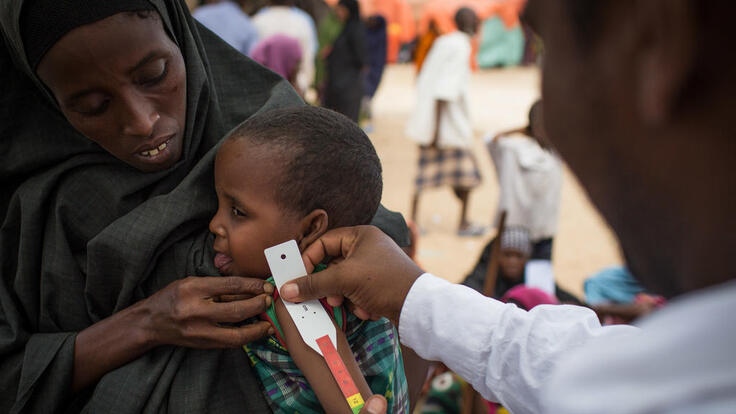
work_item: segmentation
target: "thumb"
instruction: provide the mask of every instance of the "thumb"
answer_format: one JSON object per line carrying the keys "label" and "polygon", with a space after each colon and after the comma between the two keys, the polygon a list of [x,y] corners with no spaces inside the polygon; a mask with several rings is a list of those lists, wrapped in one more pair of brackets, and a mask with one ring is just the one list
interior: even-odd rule
{"label": "thumb", "polygon": [[301,302],[313,299],[319,299],[331,295],[345,296],[341,290],[338,282],[340,279],[337,274],[338,265],[334,265],[318,273],[311,274],[300,278],[295,279],[283,285],[279,293],[284,299],[293,302]]}
{"label": "thumb", "polygon": [[387,401],[383,396],[379,395],[373,395],[366,401],[365,406],[361,409],[359,414],[387,414]]}

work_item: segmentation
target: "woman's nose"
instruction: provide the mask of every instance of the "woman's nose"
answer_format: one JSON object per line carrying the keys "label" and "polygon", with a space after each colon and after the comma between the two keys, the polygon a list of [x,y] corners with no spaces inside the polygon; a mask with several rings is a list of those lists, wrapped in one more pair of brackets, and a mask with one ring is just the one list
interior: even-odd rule
{"label": "woman's nose", "polygon": [[155,110],[153,106],[143,100],[131,100],[126,103],[127,116],[123,118],[124,123],[123,132],[125,135],[149,138],[153,135],[156,122],[160,119],[159,113]]}

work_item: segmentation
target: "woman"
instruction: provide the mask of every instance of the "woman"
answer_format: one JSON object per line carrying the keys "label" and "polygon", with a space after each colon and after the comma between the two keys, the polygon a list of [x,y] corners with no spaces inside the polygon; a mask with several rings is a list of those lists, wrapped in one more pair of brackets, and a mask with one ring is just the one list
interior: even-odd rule
{"label": "woman", "polygon": [[297,76],[302,56],[302,51],[298,40],[281,34],[276,34],[257,43],[251,54],[252,59],[270,69],[280,75],[285,79],[296,89],[298,88],[297,81]]}
{"label": "woman", "polygon": [[282,106],[302,104],[288,83],[229,48],[224,42],[194,22],[183,3],[173,0],[130,0],[115,2],[10,0],[0,10],[4,46],[0,48],[0,79],[4,85],[0,105],[1,186],[0,276],[0,412],[222,412],[269,412],[240,345],[264,336],[268,328],[262,324],[233,324],[259,313],[266,304],[264,283],[244,278],[199,277],[182,279],[188,275],[216,275],[207,223],[217,205],[212,186],[213,148],[229,129],[256,112]]}
{"label": "woman", "polygon": [[340,0],[336,9],[337,16],[344,24],[342,31],[334,43],[327,60],[327,81],[325,95],[325,106],[341,113],[357,123],[358,119],[363,92],[363,82],[362,73],[367,64],[365,45],[365,29],[360,19],[359,6],[357,0]]}

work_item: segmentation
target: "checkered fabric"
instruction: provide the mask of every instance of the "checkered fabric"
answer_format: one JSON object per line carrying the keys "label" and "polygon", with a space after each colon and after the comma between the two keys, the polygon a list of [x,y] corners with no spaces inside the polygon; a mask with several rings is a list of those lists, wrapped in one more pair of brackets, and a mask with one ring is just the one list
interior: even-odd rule
{"label": "checkered fabric", "polygon": [[415,184],[417,192],[427,188],[446,186],[450,186],[454,188],[472,188],[477,186],[482,182],[475,158],[469,150],[458,148],[435,148],[427,146],[420,146],[419,166]]}
{"label": "checkered fabric", "polygon": [[[344,330],[358,365],[373,393],[385,395],[390,413],[409,413],[409,395],[397,333],[391,323],[385,318],[377,321],[363,321],[347,311]],[[288,352],[275,336],[243,346],[261,382],[266,399],[274,414],[291,414],[296,413],[307,414],[324,412],[316,395]],[[336,308],[334,314],[342,314],[340,309]]]}

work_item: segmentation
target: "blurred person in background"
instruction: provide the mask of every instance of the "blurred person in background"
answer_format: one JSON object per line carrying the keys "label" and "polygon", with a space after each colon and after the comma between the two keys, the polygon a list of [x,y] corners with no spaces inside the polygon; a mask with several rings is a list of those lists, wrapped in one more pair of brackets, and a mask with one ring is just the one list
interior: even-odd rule
{"label": "blurred person in background", "polygon": [[361,121],[366,132],[372,131],[372,100],[376,92],[381,80],[387,60],[387,28],[386,19],[380,15],[372,15],[366,21],[366,48],[368,52],[368,70],[365,76],[365,84],[364,97],[362,102]]}
{"label": "blurred person in background", "polygon": [[343,25],[342,30],[331,48],[325,51],[327,55],[327,78],[326,82],[324,106],[341,113],[357,123],[364,90],[364,81],[363,74],[368,62],[366,47],[366,37],[365,28],[361,20],[358,0],[340,0],[335,9],[336,14]]}
{"label": "blurred person in background", "polygon": [[529,110],[529,122],[527,126],[499,133],[487,139],[486,144],[492,159],[498,178],[500,191],[497,218],[502,210],[507,212],[506,224],[510,226],[524,226],[529,229],[533,248],[531,259],[551,260],[553,239],[557,229],[561,196],[562,176],[562,162],[549,146],[543,122],[542,102],[538,99]]}
{"label": "blurred person in background", "polygon": [[242,9],[240,3],[248,3],[243,0],[239,2],[228,0],[204,0],[201,6],[196,9],[192,14],[199,22],[212,31],[234,48],[239,51],[244,55],[248,55],[250,51],[258,39],[258,34],[250,18]]}
{"label": "blurred person in background", "polygon": [[471,190],[482,182],[476,160],[471,151],[473,133],[469,110],[468,91],[470,84],[471,39],[478,29],[479,19],[471,8],[462,8],[457,11],[455,18],[458,30],[437,38],[426,58],[418,78],[416,106],[408,122],[406,134],[419,145],[418,170],[412,204],[411,220],[417,223],[419,196],[426,188],[450,186],[461,203],[461,210],[458,231],[459,236],[476,236],[484,233],[485,228],[470,223],[467,218],[467,207]]}
{"label": "blurred person in background", "polygon": [[298,40],[302,50],[302,57],[296,83],[300,94],[304,97],[314,80],[314,57],[317,50],[317,37],[316,26],[310,15],[303,10],[296,7],[293,0],[271,0],[270,5],[259,10],[253,17],[253,23],[257,30],[260,39],[266,39],[276,34],[281,34]]}
{"label": "blurred person in background", "polygon": [[252,59],[275,72],[291,83],[298,92],[296,83],[299,66],[302,59],[302,49],[297,39],[278,34],[272,36],[257,43],[251,54]]}

